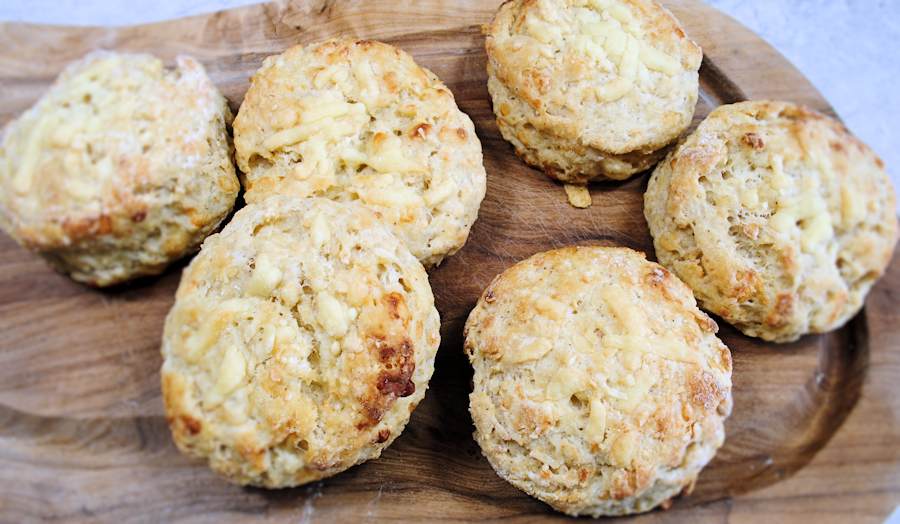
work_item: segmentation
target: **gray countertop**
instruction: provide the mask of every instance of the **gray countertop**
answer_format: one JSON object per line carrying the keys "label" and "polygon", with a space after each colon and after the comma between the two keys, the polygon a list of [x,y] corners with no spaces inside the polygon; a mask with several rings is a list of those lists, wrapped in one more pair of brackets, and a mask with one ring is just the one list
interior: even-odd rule
{"label": "gray countertop", "polygon": [[[707,0],[710,4],[729,14],[753,30],[777,48],[813,82],[831,103],[853,132],[870,145],[884,158],[896,187],[900,187],[900,144],[895,144],[900,133],[900,97],[895,96],[896,83],[900,83],[900,54],[895,50],[900,38],[900,0]],[[253,3],[255,0],[169,0],[126,2],[115,0],[13,0],[0,3],[0,20],[83,25],[128,25],[184,16]]]}

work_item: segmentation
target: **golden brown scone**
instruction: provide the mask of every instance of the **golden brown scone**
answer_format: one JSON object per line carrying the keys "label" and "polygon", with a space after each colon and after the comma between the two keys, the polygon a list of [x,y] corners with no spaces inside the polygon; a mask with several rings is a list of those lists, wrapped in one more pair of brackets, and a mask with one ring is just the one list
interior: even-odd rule
{"label": "golden brown scone", "polygon": [[480,143],[470,119],[457,108],[453,95],[433,73],[418,66],[407,53],[381,42],[339,39],[289,49],[282,54],[267,58],[255,76],[234,124],[238,166],[243,170],[247,202],[255,202],[275,193],[299,197],[319,196],[341,201],[361,201],[379,213],[423,264],[431,267],[463,247],[487,188]]}
{"label": "golden brown scone", "polygon": [[294,486],[327,477],[379,455],[402,431],[427,388],[439,342],[439,321],[425,271],[408,250],[370,210],[359,204],[275,196],[241,209],[220,233],[209,238],[182,277],[173,307],[166,320],[163,342],[162,391],[168,419],[175,442],[184,453],[207,459],[211,468],[235,483],[273,488]]}
{"label": "golden brown scone", "polygon": [[32,107],[5,129],[0,146],[0,227],[21,244],[45,257],[53,266],[74,279],[95,286],[110,285],[143,275],[158,274],[171,262],[196,249],[230,212],[239,189],[226,128],[232,117],[225,100],[207,76],[202,66],[190,57],[178,57],[176,69],[166,69],[159,60],[149,55],[94,52],[66,68],[51,89]]}
{"label": "golden brown scone", "polygon": [[623,248],[573,247],[538,254],[501,273],[487,288],[466,323],[465,349],[475,370],[469,407],[475,424],[475,437],[496,473],[517,487],[569,515],[621,515],[647,511],[691,489],[698,475],[724,441],[724,420],[732,411],[730,350],[715,336],[717,325],[697,308],[690,290],[675,276],[635,251]]}
{"label": "golden brown scone", "polygon": [[698,96],[698,71],[702,57],[701,49],[687,37],[676,19],[654,0],[511,0],[504,3],[486,30],[488,85],[500,131],[526,162],[545,171],[548,175],[564,182],[583,184],[595,179],[624,179],[653,165],[665,154],[661,150],[676,139],[690,124]]}
{"label": "golden brown scone", "polygon": [[759,101],[719,107],[655,170],[645,195],[645,213],[660,262],[680,276],[691,287],[703,307],[730,322],[747,335],[780,342],[792,341],[807,333],[822,333],[839,327],[859,311],[872,284],[886,271],[898,236],[894,192],[881,160],[837,121],[791,103]]}

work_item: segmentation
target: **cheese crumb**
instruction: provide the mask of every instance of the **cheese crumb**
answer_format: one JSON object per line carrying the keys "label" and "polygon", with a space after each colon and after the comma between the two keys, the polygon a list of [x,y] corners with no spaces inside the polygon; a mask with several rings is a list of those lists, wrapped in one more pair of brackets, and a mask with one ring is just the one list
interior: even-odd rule
{"label": "cheese crumb", "polygon": [[233,347],[229,347],[226,352],[220,364],[217,381],[215,385],[215,391],[220,395],[224,396],[232,392],[242,382],[246,372],[246,363],[244,357],[238,350]]}
{"label": "cheese crumb", "polygon": [[337,299],[327,292],[319,292],[316,298],[318,319],[328,333],[333,337],[341,337],[349,330],[349,320],[348,315],[344,308]]}
{"label": "cheese crumb", "polygon": [[255,260],[253,272],[247,286],[248,294],[264,297],[270,296],[272,291],[282,279],[282,274],[279,268],[271,262],[268,256],[264,254],[260,254]]}
{"label": "cheese crumb", "polygon": [[574,207],[582,209],[590,207],[592,204],[591,196],[587,187],[579,185],[565,184],[564,187],[569,203]]}

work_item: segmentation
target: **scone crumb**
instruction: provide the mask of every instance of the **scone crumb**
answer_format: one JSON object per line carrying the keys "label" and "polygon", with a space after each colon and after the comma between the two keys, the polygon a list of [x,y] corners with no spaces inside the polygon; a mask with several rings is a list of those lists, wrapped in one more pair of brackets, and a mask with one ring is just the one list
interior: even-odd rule
{"label": "scone crumb", "polygon": [[777,342],[791,342],[806,334],[828,332],[845,324],[860,310],[873,283],[886,271],[897,241],[898,226],[894,188],[874,152],[852,136],[840,122],[793,103],[773,101],[752,101],[718,107],[657,167],[649,180],[643,208],[659,261],[689,285],[703,308],[723,318],[747,335]]}
{"label": "scone crumb", "polygon": [[119,53],[99,50],[69,64],[39,101],[0,131],[0,221],[0,228],[24,247],[44,257],[52,267],[87,285],[103,287],[161,273],[170,263],[196,250],[204,239],[218,227],[232,209],[240,187],[231,158],[228,130],[232,117],[226,101],[197,60],[179,55],[171,68],[150,54]]}
{"label": "scone crumb", "polygon": [[731,411],[731,354],[699,309],[689,288],[671,273],[631,249],[581,245],[539,253],[509,268],[494,279],[465,322],[463,346],[473,369],[470,409],[478,445],[497,474],[518,488],[571,516],[611,516],[641,513],[661,505],[665,507],[694,481],[725,440],[724,420]]}
{"label": "scone crumb", "polygon": [[[212,469],[234,483],[272,488],[289,487],[316,481],[378,456],[400,435],[427,389],[440,339],[440,322],[425,270],[399,239],[361,203],[338,203],[327,199],[274,196],[241,208],[221,232],[209,238],[184,272],[163,332],[161,383],[163,402],[175,444],[188,455],[207,460]],[[318,232],[316,224],[328,224],[324,232]]]}
{"label": "scone crumb", "polygon": [[291,48],[266,60],[254,76],[233,126],[236,159],[244,174],[246,203],[254,203],[276,193],[302,198],[323,197],[339,201],[359,201],[374,210],[392,228],[426,267],[433,267],[463,247],[487,188],[481,146],[470,118],[458,108],[452,93],[432,72],[420,67],[408,53],[384,43],[341,38]]}
{"label": "scone crumb", "polygon": [[702,49],[688,38],[673,15],[654,0],[510,0],[502,4],[486,31],[485,46],[487,57],[488,88],[499,131],[525,162],[564,183],[583,184],[596,179],[624,180],[651,167],[664,156],[664,147],[671,143],[690,125],[698,95],[698,72],[702,59]]}

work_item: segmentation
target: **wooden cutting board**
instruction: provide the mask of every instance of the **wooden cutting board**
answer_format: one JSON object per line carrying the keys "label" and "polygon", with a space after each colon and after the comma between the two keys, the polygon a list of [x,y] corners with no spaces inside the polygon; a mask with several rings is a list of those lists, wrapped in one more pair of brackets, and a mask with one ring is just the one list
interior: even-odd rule
{"label": "wooden cutting board", "polygon": [[[288,4],[266,4],[157,24],[115,29],[0,24],[0,121],[7,121],[31,104],[66,63],[98,47],[155,53],[168,61],[181,52],[201,59],[236,111],[252,73],[265,57],[291,46],[341,34],[384,40],[408,51],[445,81],[475,123],[483,148],[489,188],[467,246],[430,275],[443,323],[443,340],[430,390],[402,436],[378,459],[311,486],[280,491],[240,488],[221,481],[203,465],[181,456],[172,445],[163,415],[158,382],[160,333],[183,263],[159,277],[104,292],[88,289],[50,271],[39,259],[0,237],[0,522],[52,519],[85,521],[224,521],[269,520],[309,521],[502,519],[518,521],[563,518],[496,477],[474,442],[467,403],[471,371],[461,351],[461,327],[472,305],[491,278],[514,262],[548,248],[580,243],[629,246],[653,254],[641,207],[646,174],[625,182],[592,185],[593,207],[580,211],[569,206],[561,187],[519,161],[496,130],[486,89],[485,60],[480,24],[488,22],[499,1],[385,0],[354,2],[298,0]],[[840,331],[782,346],[746,339],[721,321],[721,336],[733,350],[735,410],[727,424],[727,442],[703,474],[693,495],[678,500],[671,510],[637,517],[640,522],[773,522],[778,521],[881,522],[900,501],[900,263],[897,259],[871,294],[865,310]],[[696,122],[717,105],[755,97],[792,100],[831,113],[828,103],[783,57],[739,24],[696,0],[665,0],[705,52]]]}

